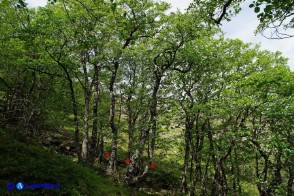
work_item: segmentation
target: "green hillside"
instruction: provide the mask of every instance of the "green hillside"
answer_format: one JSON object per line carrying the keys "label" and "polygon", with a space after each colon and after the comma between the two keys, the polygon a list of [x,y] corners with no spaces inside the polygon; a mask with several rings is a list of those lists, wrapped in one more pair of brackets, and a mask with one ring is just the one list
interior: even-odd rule
{"label": "green hillside", "polygon": [[[73,161],[66,157],[59,155],[54,151],[49,149],[46,149],[30,138],[18,132],[0,130],[0,169],[0,195],[129,195],[127,187],[121,187],[116,185],[109,180],[98,175],[96,171]],[[47,183],[54,184],[60,184],[60,189],[46,189],[16,190],[9,191],[6,186],[10,182],[16,183],[21,182],[29,184],[43,184]]]}

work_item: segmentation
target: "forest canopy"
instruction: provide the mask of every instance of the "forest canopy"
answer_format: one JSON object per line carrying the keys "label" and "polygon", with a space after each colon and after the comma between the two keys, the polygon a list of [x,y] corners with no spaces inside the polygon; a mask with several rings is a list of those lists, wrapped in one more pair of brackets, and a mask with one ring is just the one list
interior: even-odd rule
{"label": "forest canopy", "polygon": [[[71,134],[75,157],[79,163],[85,163],[92,167],[101,167],[110,176],[117,178],[127,186],[140,188],[157,175],[163,176],[154,180],[163,191],[165,189],[175,194],[204,195],[293,195],[294,161],[293,127],[294,123],[294,75],[281,53],[262,50],[259,46],[243,42],[237,39],[226,39],[222,32],[208,14],[192,8],[186,12],[167,12],[170,6],[168,3],[150,0],[60,0],[36,9],[25,6],[24,1],[10,0],[1,0],[0,8],[0,127],[7,129],[15,128],[29,135],[38,135],[45,131],[62,130]],[[166,184],[159,180],[170,173],[175,177],[166,180]],[[259,17],[264,21],[272,18],[266,14]],[[253,6],[258,7],[257,1]]]}

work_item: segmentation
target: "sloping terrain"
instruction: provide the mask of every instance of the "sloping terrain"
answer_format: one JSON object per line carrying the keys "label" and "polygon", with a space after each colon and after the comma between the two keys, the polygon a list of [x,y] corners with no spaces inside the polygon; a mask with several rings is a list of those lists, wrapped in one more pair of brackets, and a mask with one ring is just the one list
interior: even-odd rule
{"label": "sloping terrain", "polygon": [[[17,131],[0,130],[0,195],[129,195],[128,188],[117,185],[103,177],[99,176],[98,172],[75,162],[64,156],[59,155],[53,150],[47,149],[41,145],[35,140],[30,137],[24,135]],[[13,181],[14,185],[18,182],[21,182],[29,184],[43,184],[47,183],[54,184],[60,184],[60,189],[24,189],[20,191],[16,189],[9,191],[6,184]]]}

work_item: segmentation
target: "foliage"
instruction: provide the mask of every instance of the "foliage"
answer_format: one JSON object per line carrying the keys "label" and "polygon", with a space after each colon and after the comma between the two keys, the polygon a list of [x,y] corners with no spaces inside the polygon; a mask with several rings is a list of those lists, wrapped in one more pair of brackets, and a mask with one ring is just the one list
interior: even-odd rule
{"label": "foliage", "polygon": [[[276,0],[259,0],[253,1],[249,0],[249,7],[253,9],[256,14],[259,21],[259,25],[256,31],[261,33],[268,38],[273,39],[279,39],[290,38],[294,36],[292,31],[293,27],[294,17],[293,19],[294,4],[292,0],[282,0],[284,1]],[[248,1],[242,0],[229,0],[225,1],[221,0],[212,1],[208,0],[194,0],[190,7],[194,9],[198,12],[203,12],[203,16],[214,23],[220,24],[222,20],[230,21],[231,17],[240,12],[242,3]]]}
{"label": "foliage", "polygon": [[[57,1],[37,9],[31,9],[17,1],[7,0],[0,3],[1,48],[0,53],[0,125],[6,129],[13,127],[23,130],[24,138],[30,137],[32,133],[37,135],[43,130],[74,130],[75,153],[78,161],[93,167],[106,168],[110,177],[133,188],[149,188],[151,192],[164,190],[168,192],[195,195],[235,195],[250,194],[271,195],[276,194],[291,195],[293,191],[293,98],[294,82],[293,74],[287,66],[287,59],[283,58],[279,52],[262,51],[258,46],[235,39],[225,39],[221,31],[213,24],[229,18],[240,10],[240,1],[229,1],[223,6],[224,1],[196,1],[196,6],[186,13],[166,13],[169,4],[148,0],[139,1],[129,0],[106,1],[74,0]],[[19,162],[29,162],[18,170],[13,167],[6,168],[7,162],[3,161],[5,175],[11,172],[12,180],[17,180],[12,174],[19,171],[23,178],[30,180],[30,170],[38,164],[44,164],[41,168],[55,169],[65,174],[60,176],[53,174],[47,178],[55,182],[61,178],[62,183],[69,182],[64,191],[69,194],[90,194],[98,188],[100,178],[86,167],[81,167],[58,156],[41,155],[44,151],[29,145],[35,141],[25,139],[28,145],[14,141],[9,143],[4,132],[0,139],[13,150],[2,147],[6,153],[11,152],[20,157],[14,161],[6,154],[2,155],[15,165]],[[266,1],[274,7],[266,7],[263,22],[269,20],[272,9],[277,11],[282,4],[274,4],[274,1]],[[259,1],[250,6],[261,12],[262,6]],[[47,174],[36,170],[35,176],[45,179]],[[36,156],[39,160],[29,160],[30,156]],[[81,172],[89,176],[85,178],[79,174]],[[77,172],[68,174],[69,169]],[[151,167],[152,163],[157,164],[155,168]],[[114,193],[109,190],[101,190],[109,193]],[[107,152],[111,157],[103,156]],[[78,186],[73,191],[73,185]],[[122,193],[127,192],[122,187]]]}

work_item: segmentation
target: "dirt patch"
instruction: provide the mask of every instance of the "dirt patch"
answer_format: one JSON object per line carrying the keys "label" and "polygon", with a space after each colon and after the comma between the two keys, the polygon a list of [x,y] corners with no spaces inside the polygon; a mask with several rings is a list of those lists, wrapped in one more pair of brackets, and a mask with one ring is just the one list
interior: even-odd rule
{"label": "dirt patch", "polygon": [[38,136],[40,143],[49,148],[52,148],[58,152],[62,154],[71,156],[75,156],[76,152],[76,148],[73,140],[73,136],[66,130],[61,130],[57,131],[42,131],[40,135]]}

